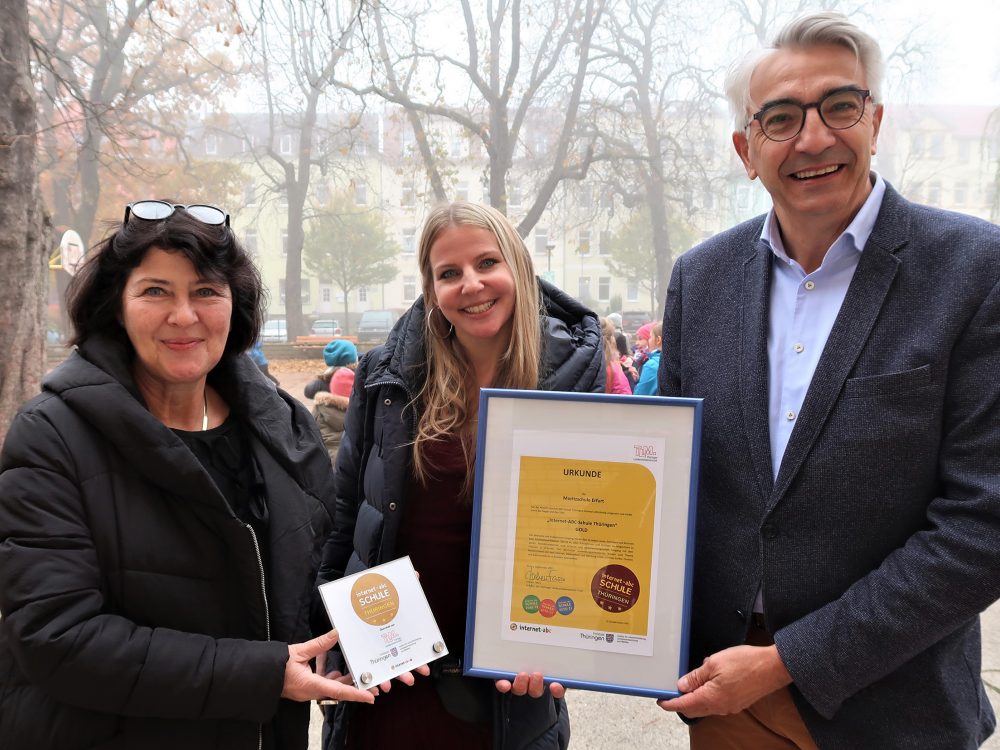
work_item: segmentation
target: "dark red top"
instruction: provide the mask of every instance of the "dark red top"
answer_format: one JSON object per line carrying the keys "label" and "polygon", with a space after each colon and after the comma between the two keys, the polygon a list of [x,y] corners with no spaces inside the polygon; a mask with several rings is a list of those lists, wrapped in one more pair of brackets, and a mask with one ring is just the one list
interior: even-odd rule
{"label": "dark red top", "polygon": [[[462,656],[464,648],[472,514],[471,502],[462,498],[462,488],[467,472],[458,438],[429,445],[426,454],[434,475],[426,487],[414,479],[409,486],[395,552],[396,557],[410,556],[451,655]],[[490,750],[492,746],[492,728],[490,724],[467,723],[449,714],[441,703],[432,679],[419,676],[412,688],[395,681],[390,692],[377,697],[374,705],[355,704],[349,723],[346,747],[350,750],[381,750],[392,747],[420,747],[444,750]]]}

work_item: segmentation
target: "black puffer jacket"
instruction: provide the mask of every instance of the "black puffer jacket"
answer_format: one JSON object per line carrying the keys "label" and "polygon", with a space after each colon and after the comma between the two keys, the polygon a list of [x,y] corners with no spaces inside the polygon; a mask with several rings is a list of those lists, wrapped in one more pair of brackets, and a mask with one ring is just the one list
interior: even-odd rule
{"label": "black puffer jacket", "polygon": [[261,570],[255,536],[231,512],[212,480],[184,444],[144,408],[133,383],[123,346],[94,339],[46,378],[41,395],[22,407],[5,440],[0,481],[0,746],[19,750],[200,748],[288,748],[307,748],[308,706],[280,699],[288,643],[310,638],[309,615],[320,544],[330,530],[334,493],[330,463],[309,412],[275,387],[246,356],[222,361],[210,379],[248,429],[269,506],[268,571]]}
{"label": "black puffer jacket", "polygon": [[[416,421],[412,409],[404,409],[421,387],[425,372],[425,351],[423,337],[424,304],[420,298],[394,327],[385,345],[368,352],[360,362],[347,416],[347,425],[337,461],[338,500],[335,530],[324,550],[321,579],[332,580],[393,559],[410,473],[412,443]],[[542,362],[539,389],[551,391],[603,392],[605,380],[601,331],[597,317],[574,299],[542,281],[543,318]],[[569,738],[568,714],[564,703],[548,696],[538,699],[497,694],[494,708],[495,750],[556,750]],[[327,749],[342,747],[352,706],[339,704]]]}

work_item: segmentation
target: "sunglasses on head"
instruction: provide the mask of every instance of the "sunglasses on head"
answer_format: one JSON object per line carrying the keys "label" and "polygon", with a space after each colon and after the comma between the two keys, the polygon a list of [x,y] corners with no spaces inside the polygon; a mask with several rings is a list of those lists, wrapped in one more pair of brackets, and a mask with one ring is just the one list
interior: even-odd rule
{"label": "sunglasses on head", "polygon": [[217,207],[205,204],[193,204],[189,205],[175,204],[158,200],[143,200],[126,205],[123,224],[127,224],[131,216],[146,221],[157,221],[166,219],[177,210],[184,210],[193,218],[205,224],[215,226],[230,226],[230,217],[228,213]]}

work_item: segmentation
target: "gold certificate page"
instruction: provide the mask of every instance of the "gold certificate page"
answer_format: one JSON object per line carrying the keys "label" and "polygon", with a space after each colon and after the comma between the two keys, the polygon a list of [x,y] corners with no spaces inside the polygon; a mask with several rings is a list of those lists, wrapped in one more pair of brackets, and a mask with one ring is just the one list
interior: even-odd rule
{"label": "gold certificate page", "polygon": [[515,435],[512,491],[516,493],[509,521],[505,599],[505,610],[509,616],[500,636],[507,640],[651,656],[654,623],[649,603],[655,600],[660,488],[664,443],[658,438],[518,431]]}

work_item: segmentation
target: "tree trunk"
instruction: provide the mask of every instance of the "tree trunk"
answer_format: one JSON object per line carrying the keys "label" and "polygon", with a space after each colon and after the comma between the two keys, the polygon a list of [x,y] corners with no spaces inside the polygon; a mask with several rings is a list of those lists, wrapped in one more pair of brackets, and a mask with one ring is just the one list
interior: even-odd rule
{"label": "tree trunk", "polygon": [[0,0],[0,89],[4,94],[0,99],[0,354],[0,442],[4,437],[21,402],[38,393],[45,353],[44,313],[47,287],[47,223],[41,203],[36,171],[36,115],[34,90],[30,76],[28,18],[26,0]]}

